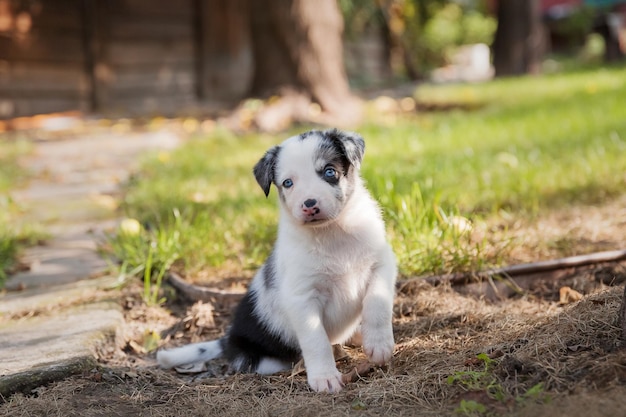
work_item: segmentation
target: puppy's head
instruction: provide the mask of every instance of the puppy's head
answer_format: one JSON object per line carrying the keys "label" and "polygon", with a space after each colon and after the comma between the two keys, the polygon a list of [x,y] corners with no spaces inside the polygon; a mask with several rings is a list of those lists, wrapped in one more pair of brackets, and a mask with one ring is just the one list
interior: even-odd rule
{"label": "puppy's head", "polygon": [[254,168],[254,175],[267,197],[272,183],[277,187],[280,202],[287,213],[298,223],[306,225],[322,225],[337,218],[353,192],[359,179],[358,173],[365,149],[364,139],[359,134],[343,132],[334,129],[325,131],[314,130],[288,139],[281,144],[268,150]]}

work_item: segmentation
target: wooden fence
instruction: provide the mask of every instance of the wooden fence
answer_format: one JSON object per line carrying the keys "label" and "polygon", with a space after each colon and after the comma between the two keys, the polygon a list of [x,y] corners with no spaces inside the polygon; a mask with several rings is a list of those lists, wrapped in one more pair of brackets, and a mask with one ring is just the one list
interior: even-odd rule
{"label": "wooden fence", "polygon": [[[237,100],[246,91],[251,77],[251,58],[248,39],[242,31],[242,0],[0,0],[0,118],[73,110],[121,115],[151,114],[175,114],[206,101]],[[235,34],[229,37],[228,30]]]}

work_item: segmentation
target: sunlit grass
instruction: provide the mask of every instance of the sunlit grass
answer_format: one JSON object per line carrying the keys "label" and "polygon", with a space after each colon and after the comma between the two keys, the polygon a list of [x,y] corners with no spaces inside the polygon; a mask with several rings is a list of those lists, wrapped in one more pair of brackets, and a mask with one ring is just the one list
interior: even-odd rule
{"label": "sunlit grass", "polygon": [[[500,216],[531,218],[545,211],[576,204],[597,204],[626,192],[626,69],[613,68],[566,74],[501,80],[478,85],[424,86],[416,91],[418,103],[461,104],[474,110],[408,115],[370,115],[369,122],[359,128],[367,143],[363,174],[370,189],[383,208],[391,241],[399,261],[401,273],[407,276],[483,268],[506,262],[509,240],[502,233],[495,241],[483,224]],[[224,130],[198,138],[175,152],[150,159],[128,188],[124,206],[128,216],[137,218],[153,233],[165,233],[175,227],[180,231],[178,267],[192,274],[201,270],[228,270],[244,274],[260,265],[272,246],[277,222],[277,207],[275,193],[266,200],[250,170],[267,148],[288,136],[250,135],[238,137]],[[180,211],[180,218],[175,223],[172,213]]]}
{"label": "sunlit grass", "polygon": [[26,179],[28,174],[18,165],[17,159],[21,156],[31,151],[28,142],[17,140],[7,140],[0,137],[0,288],[2,288],[7,277],[7,273],[14,264],[18,255],[20,247],[31,244],[41,235],[34,230],[27,226],[15,227],[14,218],[18,208],[10,196],[10,190],[22,184]]}

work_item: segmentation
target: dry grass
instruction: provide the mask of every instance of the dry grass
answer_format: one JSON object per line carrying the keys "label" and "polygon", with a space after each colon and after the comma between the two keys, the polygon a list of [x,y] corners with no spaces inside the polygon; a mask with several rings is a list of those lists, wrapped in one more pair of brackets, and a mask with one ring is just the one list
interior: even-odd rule
{"label": "dry grass", "polygon": [[624,248],[624,236],[626,236],[626,195],[612,199],[608,199],[600,205],[574,205],[556,210],[547,211],[533,220],[529,220],[513,215],[508,222],[505,220],[497,224],[487,224],[481,231],[493,242],[510,242],[506,247],[507,264],[526,263],[609,250]]}
{"label": "dry grass", "polygon": [[[230,306],[191,306],[187,309],[175,308],[176,318],[162,310],[143,309],[133,302],[132,293],[126,300],[131,325],[127,331],[125,349],[104,351],[102,368],[40,389],[30,395],[15,395],[0,407],[0,416],[127,416],[196,416],[349,415],[453,415],[463,399],[485,404],[486,412],[478,415],[534,412],[528,415],[559,415],[560,408],[543,403],[548,394],[559,407],[590,395],[604,400],[579,404],[575,409],[601,405],[609,411],[622,402],[626,377],[626,350],[620,348],[620,330],[617,320],[623,288],[597,285],[595,290],[577,303],[563,307],[544,298],[531,295],[494,303],[462,295],[450,288],[434,287],[418,283],[404,288],[396,299],[394,325],[397,347],[392,365],[385,369],[378,369],[348,385],[338,394],[318,394],[310,392],[304,375],[224,375],[217,367],[218,376],[197,378],[183,377],[156,369],[152,354],[138,354],[128,342],[139,344],[147,329],[169,330],[173,343],[215,337],[223,331]],[[491,397],[486,388],[470,389],[458,383],[448,383],[447,378],[456,373],[467,375],[474,371],[484,373],[505,395],[500,401]],[[343,372],[347,372],[364,359],[359,349],[348,349],[349,357],[338,363]],[[539,396],[515,401],[537,383],[544,384]],[[484,372],[484,364],[475,358],[481,352],[491,357],[489,370]],[[623,274],[623,269],[615,267],[614,275]]]}

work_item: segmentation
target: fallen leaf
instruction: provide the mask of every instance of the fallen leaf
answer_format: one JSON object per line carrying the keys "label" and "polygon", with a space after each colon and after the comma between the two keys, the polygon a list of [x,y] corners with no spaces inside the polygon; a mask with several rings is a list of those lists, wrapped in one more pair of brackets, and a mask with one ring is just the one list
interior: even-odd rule
{"label": "fallen leaf", "polygon": [[345,384],[355,382],[359,379],[371,373],[374,367],[371,363],[367,362],[362,362],[355,367],[347,373],[342,375],[342,382]]}
{"label": "fallen leaf", "polygon": [[332,346],[333,352],[333,354],[335,361],[339,361],[348,358],[349,356],[347,353],[340,344],[336,344]]}
{"label": "fallen leaf", "polygon": [[559,292],[560,296],[559,301],[560,304],[568,304],[579,301],[583,298],[583,295],[575,290],[567,286],[565,286],[560,288]]}
{"label": "fallen leaf", "polygon": [[147,352],[151,352],[157,349],[159,345],[161,338],[159,333],[153,330],[145,330],[143,337],[143,349]]}
{"label": "fallen leaf", "polygon": [[128,345],[132,350],[133,351],[138,354],[143,354],[147,353],[143,346],[139,345],[138,343],[133,340],[129,340],[131,341],[128,341]]}
{"label": "fallen leaf", "polygon": [[354,410],[363,410],[367,409],[367,405],[359,398],[357,396],[351,403],[351,408]]}

